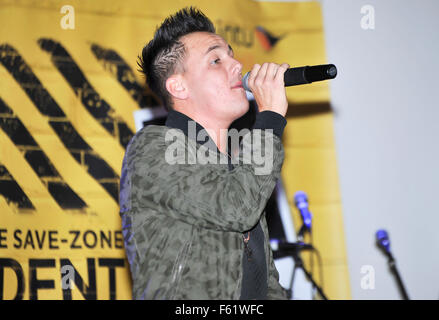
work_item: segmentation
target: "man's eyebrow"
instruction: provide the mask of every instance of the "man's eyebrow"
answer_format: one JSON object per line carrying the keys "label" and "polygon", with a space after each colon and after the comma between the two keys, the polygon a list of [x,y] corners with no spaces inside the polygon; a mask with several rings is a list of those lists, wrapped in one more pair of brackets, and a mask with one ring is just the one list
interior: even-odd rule
{"label": "man's eyebrow", "polygon": [[[210,46],[207,50],[205,54],[205,55],[209,53],[209,52],[213,50],[222,48],[222,46],[218,44],[216,44],[211,46]],[[229,44],[228,46],[228,53],[233,55],[234,53],[232,48]]]}

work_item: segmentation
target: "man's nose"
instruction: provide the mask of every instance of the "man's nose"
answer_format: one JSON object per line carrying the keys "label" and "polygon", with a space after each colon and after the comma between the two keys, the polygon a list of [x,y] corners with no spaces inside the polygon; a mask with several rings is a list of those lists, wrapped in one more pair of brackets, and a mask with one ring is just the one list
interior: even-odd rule
{"label": "man's nose", "polygon": [[238,60],[234,59],[233,60],[232,71],[232,75],[240,75],[241,78],[242,76],[242,70],[243,66]]}

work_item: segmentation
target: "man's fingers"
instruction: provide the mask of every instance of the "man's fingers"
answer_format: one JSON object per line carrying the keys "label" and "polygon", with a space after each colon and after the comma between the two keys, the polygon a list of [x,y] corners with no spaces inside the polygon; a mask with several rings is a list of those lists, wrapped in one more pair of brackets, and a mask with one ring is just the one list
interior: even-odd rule
{"label": "man's fingers", "polygon": [[264,63],[262,66],[256,65],[253,68],[249,77],[249,81],[248,83],[258,106],[259,111],[271,110],[285,116],[288,106],[288,102],[286,96],[286,91],[284,87],[284,79],[283,75],[289,67],[289,65],[285,63],[281,65],[274,63]]}
{"label": "man's fingers", "polygon": [[281,76],[283,80],[283,76],[287,69],[290,68],[290,65],[286,63],[282,63],[284,64],[281,64],[277,70],[275,78],[278,79],[279,79]]}
{"label": "man's fingers", "polygon": [[251,69],[250,75],[248,79],[248,83],[249,87],[253,87],[254,85],[259,86],[265,81],[275,80],[280,81],[280,77],[283,82],[283,75],[290,66],[286,63],[279,65],[275,63],[263,63],[262,66],[258,64],[254,65],[252,71]]}
{"label": "man's fingers", "polygon": [[254,87],[260,87],[263,83],[267,69],[267,63],[264,63],[255,74],[251,73],[251,75],[253,75],[254,79],[253,77],[252,86],[253,86],[252,90],[253,92]]}
{"label": "man's fingers", "polygon": [[263,63],[263,64],[260,69],[257,75],[257,79],[259,80],[263,80],[265,78],[267,71],[268,67],[268,63]]}
{"label": "man's fingers", "polygon": [[267,71],[265,77],[266,80],[270,80],[274,78],[275,78],[276,73],[279,66],[277,64],[273,63],[269,63],[267,69]]}
{"label": "man's fingers", "polygon": [[254,80],[258,73],[261,67],[261,65],[257,64],[255,64],[252,69],[249,76],[248,81],[249,88],[250,87],[252,87],[254,82]]}

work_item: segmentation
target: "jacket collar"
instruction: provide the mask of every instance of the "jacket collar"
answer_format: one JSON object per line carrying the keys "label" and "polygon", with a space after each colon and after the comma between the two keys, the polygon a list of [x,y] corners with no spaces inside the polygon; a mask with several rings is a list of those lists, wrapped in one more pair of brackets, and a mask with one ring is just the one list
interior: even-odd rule
{"label": "jacket collar", "polygon": [[[178,111],[171,109],[168,113],[166,121],[165,126],[172,128],[180,129],[188,138],[194,138],[197,143],[202,145],[206,144],[206,148],[207,147],[221,154],[221,152],[215,143],[211,138],[206,131],[207,137],[205,134],[205,141],[199,141],[198,137],[199,132],[206,129],[197,122],[191,118],[184,114]],[[227,148],[229,167],[231,170],[233,167],[231,164],[229,152],[229,148]],[[195,124],[195,134],[190,132],[190,128]]]}
{"label": "jacket collar", "polygon": [[[192,136],[189,135],[189,124],[192,120],[195,124],[195,138],[197,137],[200,131],[205,129],[200,125],[200,124],[191,118],[184,114],[178,111],[171,109],[168,114],[167,119],[165,123],[166,126],[172,128],[180,129],[186,136],[191,138]],[[204,144],[210,139],[210,135],[205,141],[196,141],[200,144]]]}
{"label": "jacket collar", "polygon": [[[218,152],[220,152],[217,146],[202,125],[197,122],[183,113],[171,109],[166,120],[165,125],[170,128],[180,129],[188,138],[194,139],[197,143],[202,145],[206,144],[206,148],[207,147]],[[204,133],[199,135],[199,133],[204,130]],[[202,137],[205,137],[203,142]],[[193,129],[195,124],[195,130]]]}
{"label": "jacket collar", "polygon": [[[220,151],[217,146],[213,140],[204,128],[204,127],[194,120],[186,115],[178,111],[171,109],[168,114],[165,124],[167,127],[179,129],[189,138],[195,138],[197,143],[202,145],[206,144],[206,147],[210,148],[220,153]],[[205,130],[205,134],[199,136],[200,131]],[[199,138],[205,136],[205,140],[199,140]],[[193,130],[194,123],[195,125],[195,133]]]}

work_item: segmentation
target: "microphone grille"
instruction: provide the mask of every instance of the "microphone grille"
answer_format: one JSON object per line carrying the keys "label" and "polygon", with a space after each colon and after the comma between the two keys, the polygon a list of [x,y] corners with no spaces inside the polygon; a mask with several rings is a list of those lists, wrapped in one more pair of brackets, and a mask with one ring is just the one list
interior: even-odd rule
{"label": "microphone grille", "polygon": [[243,88],[247,91],[251,92],[251,90],[248,85],[248,79],[250,75],[250,72],[248,72],[243,76],[242,81]]}
{"label": "microphone grille", "polygon": [[300,203],[305,202],[307,203],[308,202],[308,198],[306,193],[303,191],[297,191],[295,194],[294,198],[296,206]]}
{"label": "microphone grille", "polygon": [[382,229],[381,229],[376,232],[376,239],[379,246],[383,248],[388,252],[390,252],[390,242],[388,234],[386,230]]}

